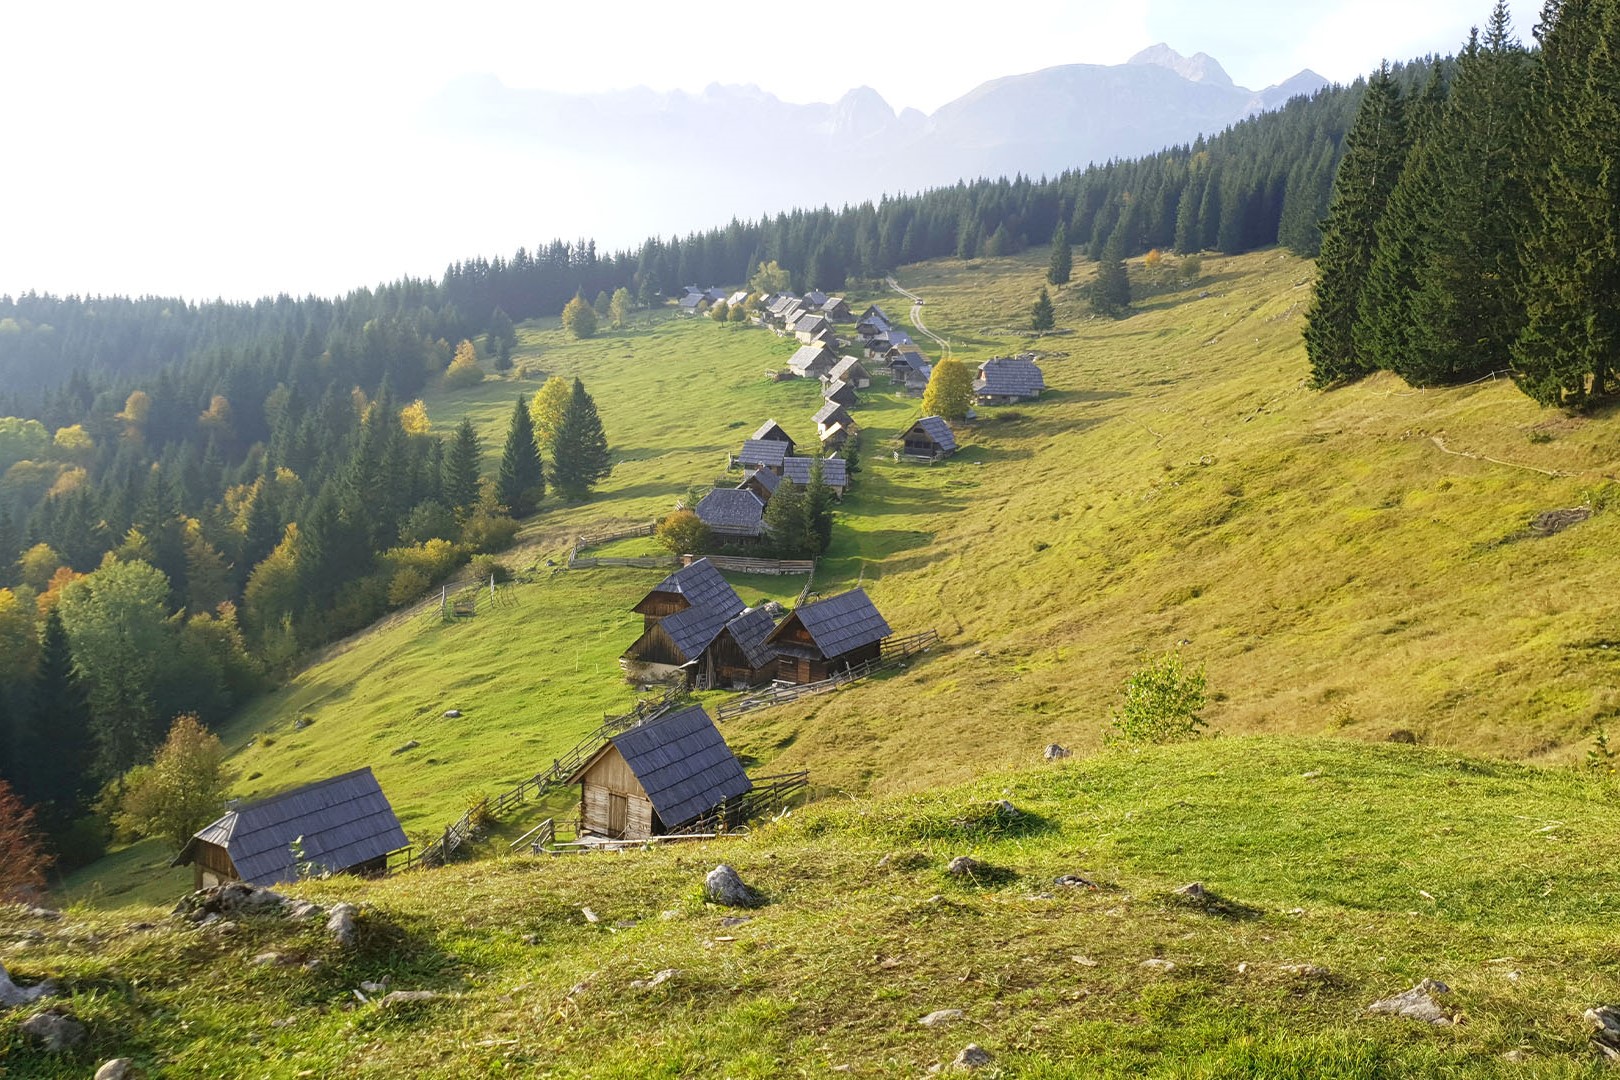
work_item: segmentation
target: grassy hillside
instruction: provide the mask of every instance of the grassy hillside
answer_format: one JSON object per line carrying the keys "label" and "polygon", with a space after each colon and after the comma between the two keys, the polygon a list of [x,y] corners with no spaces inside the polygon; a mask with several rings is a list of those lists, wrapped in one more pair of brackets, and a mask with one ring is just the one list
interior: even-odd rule
{"label": "grassy hillside", "polygon": [[[1581,755],[1591,728],[1620,710],[1614,557],[1620,517],[1605,512],[1552,537],[1530,537],[1526,522],[1545,509],[1607,505],[1620,451],[1611,419],[1541,411],[1504,381],[1422,392],[1383,376],[1326,395],[1307,388],[1299,336],[1312,268],[1283,253],[1206,260],[1195,283],[1136,265],[1137,312],[1121,322],[1088,318],[1077,284],[1057,292],[1060,333],[1035,340],[1020,331],[1045,270],[1040,255],[906,267],[900,282],[927,298],[926,319],[966,361],[1029,348],[1040,350],[1051,391],[1039,404],[992,410],[958,431],[964,451],[937,466],[893,463],[884,447],[917,414],[917,403],[876,388],[856,413],[866,432],[863,471],[816,578],[823,592],[863,582],[899,633],[938,628],[947,648],[909,672],[729,722],[724,733],[738,751],[774,768],[810,768],[821,788],[860,794],[959,782],[1053,742],[1094,748],[1123,678],[1149,656],[1174,647],[1209,669],[1212,726],[1228,733],[1336,734],[1376,742],[1400,728],[1429,743],[1515,759],[1567,764]],[[516,393],[532,393],[544,373],[581,374],[598,402],[617,463],[597,497],[582,507],[549,506],[526,524],[518,561],[542,574],[506,594],[511,604],[458,626],[401,618],[343,645],[231,725],[245,795],[371,763],[413,833],[437,829],[472,801],[544,765],[631,697],[613,662],[634,636],[630,605],[658,574],[634,569],[547,574],[577,532],[608,522],[645,521],[721,472],[725,453],[768,415],[808,440],[816,387],[763,379],[793,348],[770,333],[650,317],[633,331],[572,343],[554,325],[524,327],[517,375],[426,402],[437,427],[474,417],[494,458]],[[76,879],[74,895],[154,899],[184,885],[149,844]],[[744,599],[792,597],[801,581],[741,582]],[[898,318],[908,305],[892,293],[877,298]]]}
{"label": "grassy hillside", "polygon": [[[689,1077],[916,1076],[974,1042],[992,1052],[1000,1076],[1339,1077],[1595,1075],[1581,1010],[1620,997],[1620,975],[1608,946],[1618,908],[1605,870],[1620,856],[1614,792],[1573,773],[1482,761],[1430,749],[1279,738],[1232,739],[1025,768],[927,794],[826,802],[740,839],[613,856],[505,860],[461,865],[369,883],[340,878],[292,890],[328,904],[344,898],[362,904],[362,946],[345,953],[314,926],[271,917],[240,917],[233,933],[199,930],[158,913],[71,911],[55,924],[0,908],[7,965],[18,979],[59,978],[92,1043],[69,1057],[44,1056],[18,1035],[19,1010],[0,1014],[0,1071],[24,1077],[84,1077],[100,1059],[123,1054],[162,1077],[431,1076]],[[1451,986],[1442,1003],[1460,1022],[1443,1028],[1365,1013],[1368,1005],[1430,976]],[[703,873],[725,859],[770,901],[744,918],[701,901]],[[355,999],[364,980],[442,993],[441,999],[390,1010]],[[960,853],[983,861],[977,878],[952,878],[945,866]],[[1201,904],[1174,892],[1194,879],[1209,891]],[[918,1019],[949,1008],[961,1018],[929,1028]],[[1064,874],[1084,875],[1098,890],[1053,884]],[[659,986],[636,985],[673,968]]]}

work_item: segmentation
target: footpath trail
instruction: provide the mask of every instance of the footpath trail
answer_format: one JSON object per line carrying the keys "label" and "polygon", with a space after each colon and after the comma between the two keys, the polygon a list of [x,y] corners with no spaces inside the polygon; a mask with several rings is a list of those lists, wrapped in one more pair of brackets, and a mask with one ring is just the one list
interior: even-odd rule
{"label": "footpath trail", "polygon": [[951,354],[950,343],[927,328],[922,319],[921,310],[924,301],[920,296],[902,287],[892,275],[885,280],[891,288],[911,300],[910,321],[918,331],[938,345],[942,351],[942,358],[949,358]]}

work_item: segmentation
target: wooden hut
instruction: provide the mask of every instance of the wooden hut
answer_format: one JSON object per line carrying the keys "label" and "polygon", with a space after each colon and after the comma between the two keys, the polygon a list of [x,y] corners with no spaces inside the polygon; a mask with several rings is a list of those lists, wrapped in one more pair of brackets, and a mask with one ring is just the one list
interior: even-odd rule
{"label": "wooden hut", "polygon": [[192,836],[170,865],[193,865],[195,887],[199,889],[235,880],[265,886],[298,880],[309,868],[319,873],[382,874],[386,869],[387,855],[410,844],[369,766],[309,784],[231,810]]}
{"label": "wooden hut", "polygon": [[765,532],[763,516],[765,503],[754,491],[741,488],[711,490],[694,508],[694,512],[710,531],[718,536],[742,539],[758,539]]}
{"label": "wooden hut", "polygon": [[780,473],[782,460],[793,452],[793,444],[770,438],[762,439],[750,438],[744,442],[741,450],[736,456],[736,463],[746,468],[767,468]]}
{"label": "wooden hut", "polygon": [[644,616],[644,631],[619,659],[627,677],[639,681],[678,679],[705,690],[724,685],[753,685],[769,675],[773,654],[763,650],[764,640],[775,623],[766,613],[745,607],[733,588],[707,558],[701,558],[661,580],[632,610]]}
{"label": "wooden hut", "polygon": [[749,437],[749,441],[778,441],[787,444],[789,454],[794,452],[795,442],[775,419],[769,419],[760,425]]}
{"label": "wooden hut", "polygon": [[781,481],[781,476],[769,469],[758,468],[748,471],[742,482],[737,485],[738,489],[750,491],[759,498],[762,503],[768,503]]}
{"label": "wooden hut", "polygon": [[766,642],[777,654],[777,679],[798,684],[822,681],[840,671],[881,657],[881,642],[892,633],[889,626],[863,589],[857,588],[848,592],[798,607],[772,633]]}
{"label": "wooden hut", "polygon": [[904,454],[909,457],[918,457],[934,460],[948,456],[956,451],[957,447],[954,435],[946,421],[936,416],[921,417],[903,436]]}
{"label": "wooden hut", "polygon": [[672,833],[715,810],[726,801],[751,791],[753,785],[702,706],[693,706],[615,735],[573,773],[568,782],[581,786],[579,836],[635,840]]}
{"label": "wooden hut", "polygon": [[854,388],[847,382],[841,380],[823,386],[824,399],[847,407],[859,405],[859,398]]}
{"label": "wooden hut", "polygon": [[[838,457],[825,457],[821,459],[823,473],[822,482],[840,497],[845,493],[848,485],[847,461]],[[809,457],[789,457],[784,460],[784,472],[783,479],[802,487],[808,487],[816,459]]]}
{"label": "wooden hut", "polygon": [[869,388],[871,384],[871,374],[858,358],[853,356],[843,356],[835,366],[822,378],[825,383],[843,381],[859,390]]}
{"label": "wooden hut", "polygon": [[821,345],[806,344],[801,346],[789,360],[789,368],[798,378],[818,378],[836,365],[838,358],[830,349]]}
{"label": "wooden hut", "polygon": [[1037,400],[1045,388],[1043,373],[1030,353],[1013,357],[999,357],[988,360],[980,365],[974,387],[977,400],[985,404],[1005,404]]}
{"label": "wooden hut", "polygon": [[812,420],[817,425],[818,437],[824,438],[828,430],[835,425],[841,425],[847,428],[853,426],[853,419],[850,415],[845,404],[829,398],[825,402],[822,408],[813,415]]}

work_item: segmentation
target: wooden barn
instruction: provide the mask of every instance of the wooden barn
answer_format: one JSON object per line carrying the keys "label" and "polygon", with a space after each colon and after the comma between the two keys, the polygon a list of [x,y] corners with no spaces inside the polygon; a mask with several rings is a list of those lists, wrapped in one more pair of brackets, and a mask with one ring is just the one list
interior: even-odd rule
{"label": "wooden barn", "polygon": [[633,610],[644,615],[644,632],[619,659],[627,677],[637,681],[659,681],[678,678],[701,689],[755,685],[771,674],[773,656],[763,645],[775,622],[763,610],[746,608],[732,587],[705,557],[671,574],[651,590]]}
{"label": "wooden barn", "polygon": [[842,381],[858,389],[865,389],[871,387],[871,376],[868,370],[856,356],[843,356],[835,366],[822,379],[827,383]]}
{"label": "wooden barn", "polygon": [[742,482],[737,485],[738,489],[751,492],[763,502],[767,504],[781,482],[781,475],[768,469],[757,468],[749,471],[745,476]]}
{"label": "wooden barn", "polygon": [[1032,354],[1021,354],[1015,357],[995,357],[980,365],[974,387],[977,400],[985,404],[1005,404],[1037,400],[1045,389],[1043,374]]}
{"label": "wooden barn", "polygon": [[813,415],[812,420],[817,426],[818,436],[824,439],[828,430],[835,425],[841,425],[848,428],[853,426],[853,419],[847,410],[847,405],[828,398],[822,408]]}
{"label": "wooden barn", "polygon": [[573,773],[568,782],[581,784],[580,837],[637,840],[673,833],[710,813],[726,801],[751,791],[753,785],[702,706],[693,706],[615,735]]}
{"label": "wooden barn", "polygon": [[795,442],[775,419],[769,419],[760,425],[749,437],[748,441],[762,441],[766,440],[783,442],[788,446],[787,453],[794,453]]}
{"label": "wooden barn", "polygon": [[736,463],[746,468],[767,468],[780,473],[782,460],[793,452],[793,443],[768,438],[764,439],[750,438],[745,441],[740,451],[736,456]]}
{"label": "wooden barn", "polygon": [[936,416],[921,417],[902,437],[906,456],[935,460],[948,456],[956,451],[957,445],[952,431],[944,419]]}
{"label": "wooden barn", "polygon": [[859,398],[854,388],[847,382],[840,380],[823,386],[824,399],[848,407],[859,405]]}
{"label": "wooden barn", "polygon": [[[820,458],[822,465],[822,482],[831,489],[841,498],[848,487],[848,477],[847,462],[843,459],[835,456]],[[784,480],[802,487],[808,487],[816,459],[809,457],[789,457],[784,460]]]}
{"label": "wooden barn", "polygon": [[789,368],[795,376],[802,378],[818,378],[832,369],[838,361],[837,355],[823,345],[803,344],[789,360]]}
{"label": "wooden barn", "polygon": [[232,810],[198,832],[187,843],[170,865],[193,865],[195,887],[199,889],[239,879],[262,887],[300,879],[300,859],[292,847],[296,840],[302,852],[302,862],[320,873],[380,874],[386,871],[387,855],[410,844],[369,767],[311,783]]}
{"label": "wooden barn", "polygon": [[882,641],[892,633],[889,626],[863,589],[857,588],[848,592],[798,607],[774,630],[767,643],[777,654],[777,679],[798,684],[819,682],[840,671],[881,657]]}

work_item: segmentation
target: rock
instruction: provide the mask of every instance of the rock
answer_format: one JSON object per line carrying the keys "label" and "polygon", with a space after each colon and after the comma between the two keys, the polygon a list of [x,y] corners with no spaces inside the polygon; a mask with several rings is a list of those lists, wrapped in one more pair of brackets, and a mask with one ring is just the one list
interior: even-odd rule
{"label": "rock", "polygon": [[591,908],[587,906],[581,909],[582,914],[586,922],[591,924],[595,924],[601,921],[600,916]]}
{"label": "rock", "polygon": [[56,986],[52,981],[46,980],[29,987],[20,987],[13,982],[3,965],[0,965],[0,1008],[31,1003],[44,997],[56,995]]}
{"label": "rock", "polygon": [[1044,759],[1049,762],[1068,758],[1072,756],[1072,751],[1055,742],[1046,746],[1044,753]]}
{"label": "rock", "polygon": [[649,989],[657,987],[681,975],[680,969],[663,969],[647,979],[634,980],[629,984],[631,988],[640,989]]}
{"label": "rock", "polygon": [[937,1010],[919,1019],[918,1023],[923,1026],[932,1027],[946,1024],[964,1017],[964,1010],[952,1008]]}
{"label": "rock", "polygon": [[954,857],[946,869],[951,875],[959,877],[969,877],[984,869],[984,864],[978,860],[966,855]]}
{"label": "rock", "polygon": [[45,1050],[56,1053],[85,1042],[88,1034],[84,1026],[70,1014],[60,1007],[53,1007],[26,1019],[20,1026],[20,1030],[42,1044]]}
{"label": "rock", "polygon": [[322,914],[322,907],[308,900],[293,900],[287,907],[287,913],[290,918],[300,921],[304,921],[318,917]]}
{"label": "rock", "polygon": [[1319,770],[1313,770],[1301,774],[1301,779],[1312,780],[1318,779],[1323,776],[1323,772]]}
{"label": "rock", "polygon": [[995,801],[992,805],[995,816],[1003,821],[1014,820],[1021,816],[1021,812],[1007,799],[1003,798]]}
{"label": "rock", "polygon": [[1095,967],[1099,966],[1099,962],[1091,957],[1084,955],[1075,955],[1070,958],[1075,963],[1085,967]]}
{"label": "rock", "polygon": [[134,1064],[132,1059],[126,1058],[116,1058],[104,1062],[95,1072],[93,1080],[128,1080],[133,1074]]}
{"label": "rock", "polygon": [[222,917],[241,914],[265,913],[283,906],[287,898],[273,890],[238,881],[196,891],[181,899],[172,913],[188,918],[199,924],[214,921]]}
{"label": "rock", "polygon": [[738,926],[752,921],[752,917],[740,916],[728,916],[719,920],[719,925],[723,928],[728,928]]}
{"label": "rock", "polygon": [[1065,874],[1054,879],[1054,884],[1061,887],[1083,888],[1097,891],[1098,886],[1083,877],[1073,874]]}
{"label": "rock", "polygon": [[956,1070],[971,1070],[981,1068],[993,1062],[993,1055],[974,1044],[968,1044],[953,1061],[951,1067]]}
{"label": "rock", "polygon": [[405,1005],[426,1002],[438,999],[442,996],[436,992],[423,990],[413,991],[393,991],[378,1000],[378,1005],[382,1008],[393,1008]]}
{"label": "rock", "polygon": [[1515,1064],[1528,1062],[1532,1059],[1532,1055],[1527,1051],[1523,1049],[1515,1049],[1502,1054],[1503,1060]]}
{"label": "rock", "polygon": [[25,910],[25,914],[30,917],[47,921],[60,921],[63,917],[61,912],[54,910],[41,907],[30,907]]}
{"label": "rock", "polygon": [[462,712],[457,709],[450,709],[443,712],[443,717],[452,719],[462,717]]}
{"label": "rock", "polygon": [[1176,964],[1172,961],[1160,958],[1151,958],[1140,962],[1139,967],[1146,970],[1168,973],[1176,968]]}
{"label": "rock", "polygon": [[721,864],[707,874],[705,881],[705,895],[708,900],[725,906],[749,908],[759,906],[763,901],[759,893],[745,884],[735,870],[727,864]]}
{"label": "rock", "polygon": [[274,952],[267,952],[256,955],[251,962],[255,966],[267,966],[279,964],[282,960],[281,954]]}
{"label": "rock", "polygon": [[534,933],[524,934],[521,940],[524,945],[531,946],[539,945],[540,939],[539,935]]}
{"label": "rock", "polygon": [[1312,964],[1293,964],[1280,966],[1281,971],[1298,977],[1318,980],[1330,977],[1331,973],[1326,967]]}
{"label": "rock", "polygon": [[296,719],[293,726],[293,731],[298,732],[302,731],[313,725],[314,721],[310,718],[301,716]]}
{"label": "rock", "polygon": [[1591,1038],[1592,1043],[1606,1058],[1612,1061],[1620,1060],[1620,1006],[1602,1005],[1587,1010],[1583,1015],[1584,1019],[1594,1027],[1595,1031]]}
{"label": "rock", "polygon": [[1433,995],[1450,993],[1450,989],[1445,983],[1426,978],[1404,993],[1376,1001],[1367,1008],[1369,1013],[1399,1016],[1439,1026],[1446,1026],[1453,1023],[1452,1017],[1445,1012]]}
{"label": "rock", "polygon": [[391,751],[391,756],[396,756],[421,746],[417,740],[412,739],[399,747]]}
{"label": "rock", "polygon": [[355,943],[357,935],[357,909],[353,904],[339,903],[333,907],[326,923],[326,929],[330,936],[342,947],[351,947]]}
{"label": "rock", "polygon": [[387,991],[387,980],[386,976],[382,982],[376,982],[367,980],[361,982],[360,989],[367,994],[379,994]]}
{"label": "rock", "polygon": [[1183,897],[1196,902],[1203,902],[1207,896],[1206,890],[1200,882],[1192,882],[1175,890],[1175,895]]}

